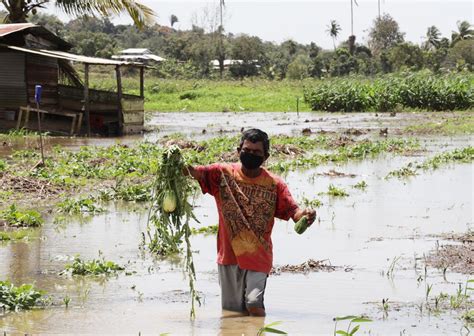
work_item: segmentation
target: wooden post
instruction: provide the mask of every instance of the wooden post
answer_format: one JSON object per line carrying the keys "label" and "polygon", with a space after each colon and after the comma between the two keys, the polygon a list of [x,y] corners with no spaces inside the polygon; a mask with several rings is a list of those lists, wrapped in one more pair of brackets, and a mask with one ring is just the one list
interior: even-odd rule
{"label": "wooden post", "polygon": [[123,122],[122,101],[122,85],[120,67],[118,64],[116,67],[117,87],[117,99],[118,117],[119,131],[119,135],[122,135],[123,129]]}
{"label": "wooden post", "polygon": [[90,123],[90,111],[89,90],[89,64],[86,63],[85,66],[84,90],[84,107],[86,126],[87,136],[89,136],[89,138],[91,134]]}
{"label": "wooden post", "polygon": [[144,98],[144,67],[140,67],[140,97],[143,98]]}

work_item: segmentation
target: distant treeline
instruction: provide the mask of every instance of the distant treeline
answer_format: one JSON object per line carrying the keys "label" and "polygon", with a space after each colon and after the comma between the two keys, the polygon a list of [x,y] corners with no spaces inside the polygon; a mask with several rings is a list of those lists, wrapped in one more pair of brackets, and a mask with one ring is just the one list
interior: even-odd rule
{"label": "distant treeline", "polygon": [[131,25],[114,25],[109,20],[90,17],[83,17],[64,23],[53,15],[39,14],[31,17],[32,22],[43,25],[74,45],[73,53],[107,58],[124,48],[148,48],[154,53],[168,59],[154,70],[156,76],[167,78],[216,78],[220,76],[219,70],[213,69],[211,60],[226,59],[242,60],[241,64],[233,65],[222,74],[227,78],[236,78],[258,76],[270,79],[292,79],[337,77],[353,74],[364,75],[428,69],[436,73],[464,71],[474,71],[474,30],[470,23],[465,21],[457,23],[457,30],[449,37],[443,37],[435,26],[427,27],[426,37],[421,45],[405,41],[404,36],[395,20],[388,14],[374,20],[367,37],[367,45],[356,43],[363,38],[358,35],[354,43],[341,35],[339,25],[333,19],[327,33],[335,40],[334,50],[324,50],[314,42],[304,45],[289,39],[280,44],[262,41],[258,36],[236,35],[217,29],[210,33],[198,26],[193,26],[191,30],[177,30],[173,28],[156,24],[140,31]]}

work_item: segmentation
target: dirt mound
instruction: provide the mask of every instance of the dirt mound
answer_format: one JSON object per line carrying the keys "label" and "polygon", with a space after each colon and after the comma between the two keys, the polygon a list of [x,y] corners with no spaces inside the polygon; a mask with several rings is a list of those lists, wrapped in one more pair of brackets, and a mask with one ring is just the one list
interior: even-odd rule
{"label": "dirt mound", "polygon": [[0,176],[0,190],[7,191],[11,191],[28,194],[35,194],[38,196],[49,196],[58,194],[63,191],[63,189],[47,180],[43,180],[31,177],[25,177],[15,176],[8,173]]}
{"label": "dirt mound", "polygon": [[453,272],[457,272],[467,274],[474,274],[474,243],[471,242],[458,245],[444,245],[429,255],[426,261],[427,265],[430,266],[441,269],[448,269]]}
{"label": "dirt mound", "polygon": [[302,149],[290,144],[276,144],[271,147],[272,154],[277,155],[291,156],[292,157],[300,155],[305,153],[306,152]]}

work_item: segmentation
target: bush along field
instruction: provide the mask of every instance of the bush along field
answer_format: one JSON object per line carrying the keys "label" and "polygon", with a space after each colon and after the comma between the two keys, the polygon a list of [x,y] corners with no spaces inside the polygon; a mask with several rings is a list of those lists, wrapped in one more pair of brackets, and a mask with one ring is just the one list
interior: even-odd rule
{"label": "bush along field", "polygon": [[418,73],[407,73],[393,74],[377,77],[372,80],[366,78],[354,77],[340,78],[320,81],[305,88],[304,98],[306,102],[314,111],[345,112],[412,110],[444,111],[449,110],[465,110],[474,108],[474,94],[473,90],[474,74],[459,74],[435,75],[429,72],[420,72]]}
{"label": "bush along field", "polygon": [[[262,79],[224,80],[183,80],[165,79],[149,76],[145,77],[145,111],[176,112],[250,112],[260,111],[264,112],[313,111],[341,112],[428,111],[469,110],[474,108],[474,74],[465,72],[441,75],[434,74],[429,71],[389,74],[375,77],[357,76],[318,79],[288,80],[279,81]],[[115,80],[110,73],[97,72],[91,75],[91,86],[97,89],[114,91],[116,86]],[[123,77],[123,85],[126,93],[139,94],[137,75],[130,73]]]}

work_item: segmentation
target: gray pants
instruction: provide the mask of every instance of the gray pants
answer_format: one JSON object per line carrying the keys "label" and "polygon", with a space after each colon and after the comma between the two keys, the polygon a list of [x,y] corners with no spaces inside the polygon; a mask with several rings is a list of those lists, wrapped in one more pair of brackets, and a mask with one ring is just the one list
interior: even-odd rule
{"label": "gray pants", "polygon": [[231,311],[246,311],[249,307],[264,308],[264,293],[266,285],[266,281],[268,276],[266,273],[258,272],[247,270],[243,270],[237,265],[222,265],[218,264],[219,282],[221,289],[222,308]]}

